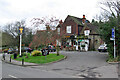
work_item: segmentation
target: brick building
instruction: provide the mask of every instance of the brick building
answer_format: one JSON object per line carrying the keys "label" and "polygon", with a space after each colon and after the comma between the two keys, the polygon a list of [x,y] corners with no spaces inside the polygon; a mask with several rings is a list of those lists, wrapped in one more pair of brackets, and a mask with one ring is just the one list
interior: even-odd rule
{"label": "brick building", "polygon": [[[33,40],[30,45],[30,47],[35,46],[33,47],[37,47],[43,43],[46,45],[51,43],[55,46],[59,45],[60,46],[63,48],[66,48],[71,47],[76,49],[74,50],[80,50],[82,49],[82,45],[85,45],[85,49],[86,51],[91,50],[97,50],[100,45],[104,43],[103,42],[100,37],[100,36],[97,32],[98,26],[95,26],[90,23],[85,17],[85,15],[83,15],[83,18],[80,18],[68,15],[66,19],[65,18],[64,22],[60,21],[58,27],[57,25],[56,30],[51,30],[50,27],[46,27],[46,30],[38,30],[36,34],[33,39]],[[49,35],[48,33],[49,31]],[[47,37],[49,38],[46,38]]]}
{"label": "brick building", "polygon": [[98,26],[95,26],[90,23],[85,17],[85,15],[83,15],[83,18],[80,18],[68,15],[64,22],[62,22],[62,19],[60,22],[58,26],[57,27],[57,31],[59,36],[62,36],[62,38],[63,39],[59,40],[56,41],[60,43],[58,44],[64,48],[66,48],[68,46],[74,47],[78,47],[78,50],[80,50],[80,45],[83,43],[87,43],[87,48],[88,46],[87,52],[88,50],[88,49],[91,50],[95,49],[96,50],[97,50],[99,45],[103,43],[103,42],[100,37],[100,36],[97,32],[97,30]]}

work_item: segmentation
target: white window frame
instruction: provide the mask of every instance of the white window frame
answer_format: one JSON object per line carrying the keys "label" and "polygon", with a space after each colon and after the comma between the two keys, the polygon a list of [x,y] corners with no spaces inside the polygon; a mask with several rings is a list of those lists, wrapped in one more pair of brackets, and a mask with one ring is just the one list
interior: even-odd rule
{"label": "white window frame", "polygon": [[90,30],[85,30],[84,32],[85,36],[88,36],[90,34]]}
{"label": "white window frame", "polygon": [[71,33],[71,26],[66,26],[66,33]]}

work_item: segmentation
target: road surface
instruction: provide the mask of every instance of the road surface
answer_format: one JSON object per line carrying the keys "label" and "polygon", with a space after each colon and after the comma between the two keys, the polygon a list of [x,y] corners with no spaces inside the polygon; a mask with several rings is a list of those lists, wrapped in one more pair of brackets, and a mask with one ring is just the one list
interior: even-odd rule
{"label": "road surface", "polygon": [[64,60],[59,62],[46,65],[36,66],[23,67],[9,64],[7,64],[3,62],[2,65],[2,77],[5,78],[84,78],[82,77],[86,78],[88,77],[89,78],[118,78],[118,73],[117,69],[118,65],[112,65],[107,63],[106,60],[108,56],[108,54],[106,53],[100,53],[96,51],[81,52],[73,51],[62,51],[59,53],[67,56],[67,59]]}

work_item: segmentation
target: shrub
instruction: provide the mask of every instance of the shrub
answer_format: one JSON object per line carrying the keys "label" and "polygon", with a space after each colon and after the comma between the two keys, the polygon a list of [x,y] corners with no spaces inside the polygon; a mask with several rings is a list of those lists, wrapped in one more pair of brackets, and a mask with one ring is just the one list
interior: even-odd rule
{"label": "shrub", "polygon": [[112,62],[116,62],[120,61],[120,56],[115,57],[117,58],[109,57],[107,61]]}
{"label": "shrub", "polygon": [[22,52],[22,56],[26,56],[31,54],[29,53],[24,52],[23,54]]}
{"label": "shrub", "polygon": [[32,52],[32,56],[39,56],[41,53],[41,51],[35,50]]}

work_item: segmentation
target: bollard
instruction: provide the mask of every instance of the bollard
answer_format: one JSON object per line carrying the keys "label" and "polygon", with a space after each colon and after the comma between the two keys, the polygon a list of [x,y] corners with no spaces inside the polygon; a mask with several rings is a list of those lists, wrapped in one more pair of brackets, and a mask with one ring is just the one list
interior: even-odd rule
{"label": "bollard", "polygon": [[10,57],[10,63],[11,61],[11,55]]}
{"label": "bollard", "polygon": [[24,64],[24,59],[22,59],[22,67]]}
{"label": "bollard", "polygon": [[5,54],[3,54],[3,58],[5,61]]}

